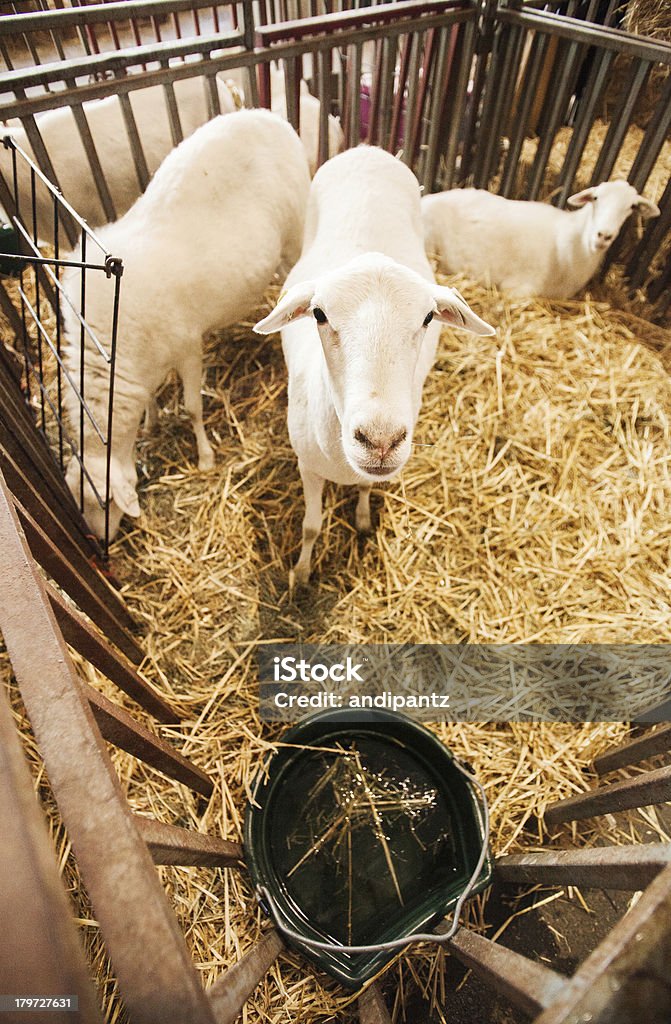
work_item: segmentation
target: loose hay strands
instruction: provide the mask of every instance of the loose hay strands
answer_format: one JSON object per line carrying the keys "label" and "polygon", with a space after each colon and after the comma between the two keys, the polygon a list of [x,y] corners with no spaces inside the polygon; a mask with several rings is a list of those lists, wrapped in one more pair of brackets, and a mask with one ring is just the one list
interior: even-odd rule
{"label": "loose hay strands", "polygon": [[[639,324],[588,298],[564,303],[516,301],[459,280],[457,285],[477,312],[499,327],[493,340],[445,332],[435,368],[427,384],[413,455],[400,480],[374,490],[375,534],[363,543],[352,528],[355,496],[334,486],[326,488],[324,530],[317,545],[313,588],[289,602],[286,575],[300,543],[301,487],[286,431],[285,371],[277,339],[259,341],[250,331],[253,319],[213,340],[207,351],[206,424],[217,450],[217,467],[206,475],[196,471],[194,439],[172,383],[164,388],[157,434],[140,440],[142,517],[125,528],[112,550],[112,563],[131,609],[147,628],[144,671],[183,713],[183,725],[160,730],[214,778],[217,790],[203,813],[192,795],[117,751],[113,756],[133,811],[240,841],[244,809],[259,763],[283,731],[262,724],[258,717],[255,649],[273,639],[331,642],[671,642],[670,557],[671,385],[657,357],[640,345]],[[523,849],[543,840],[542,815],[549,803],[584,789],[591,758],[626,735],[623,725],[495,724],[441,724],[434,729],[456,754],[473,764],[492,804],[492,843],[495,854]],[[159,870],[205,984],[240,957],[266,928],[244,872],[164,867]],[[354,1019],[351,997],[296,955],[286,953],[255,992],[246,1009],[246,1021]],[[124,1020],[116,989],[28,729],[24,732],[69,887],[73,890],[109,1022]],[[442,998],[444,954],[422,946],[397,960],[386,976],[392,989],[418,985],[435,1004]],[[559,831],[576,844],[637,839],[637,825],[607,818],[562,827]],[[482,930],[487,922],[484,898],[469,904],[468,921]],[[120,696],[89,669],[86,673],[117,701]]]}

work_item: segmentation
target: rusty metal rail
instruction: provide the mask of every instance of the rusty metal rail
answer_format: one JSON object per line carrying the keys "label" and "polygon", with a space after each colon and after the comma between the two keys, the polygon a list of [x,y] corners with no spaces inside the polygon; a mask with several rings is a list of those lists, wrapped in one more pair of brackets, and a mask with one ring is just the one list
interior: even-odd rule
{"label": "rusty metal rail", "polygon": [[[99,1024],[102,1020],[92,982],[89,977],[82,946],[70,917],[71,911],[58,871],[51,842],[35,798],[32,780],[21,749],[6,694],[0,687],[0,876],[2,880],[2,928],[0,934],[0,994],[26,994],[32,992],[77,993],[79,1002],[79,1020]],[[52,1011],[48,1018],[59,1024],[66,1024],[74,1019],[71,1011]],[[25,1012],[10,1012],[4,1016],[10,1023],[27,1019]]]}

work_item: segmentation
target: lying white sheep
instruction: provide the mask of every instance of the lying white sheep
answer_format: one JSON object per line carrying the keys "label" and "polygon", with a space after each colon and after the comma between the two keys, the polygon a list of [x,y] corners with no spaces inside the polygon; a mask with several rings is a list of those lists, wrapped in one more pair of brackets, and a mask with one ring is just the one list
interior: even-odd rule
{"label": "lying white sheep", "polygon": [[583,287],[597,271],[607,251],[629,215],[637,210],[644,218],[657,217],[660,211],[655,204],[641,196],[625,181],[615,180],[584,190],[568,198],[568,204],[579,209],[575,212],[560,210],[548,204],[507,199],[483,190],[456,189],[424,197],[421,202],[427,252],[438,257],[440,270],[447,273],[464,273],[487,285],[494,285],[521,297],[542,296],[561,299],[570,298]]}
{"label": "lying white sheep", "polygon": [[[135,442],[143,412],[169,371],[175,369],[183,381],[185,406],[192,419],[201,469],[213,464],[213,453],[203,426],[201,389],[203,333],[234,323],[256,306],[281,263],[290,266],[299,255],[310,179],[304,149],[290,124],[268,111],[256,110],[212,119],[168,155],[145,192],[123,218],[97,232],[106,250],[124,261],[118,331],[111,455],[110,537],[115,534],[123,514],[140,514],[136,491]],[[85,396],[104,432],[109,391],[107,367],[91,339],[86,336]],[[109,337],[113,289],[102,274],[87,275],[86,320],[99,339]],[[84,465],[100,495],[105,495],[105,449],[86,419]],[[64,303],[64,320],[68,343],[66,361],[74,380],[78,380],[80,352],[78,318]],[[84,516],[95,533],[104,537],[105,515],[85,477]],[[77,308],[79,303],[80,271],[70,268],[64,276],[65,291]],[[80,466],[74,457],[68,468],[67,479],[75,497],[79,498]],[[70,422],[77,427],[80,402],[68,388],[67,408]]]}
{"label": "lying white sheep", "polygon": [[[105,214],[73,114],[69,107],[62,107],[37,116],[37,125],[52,163],[63,195],[80,216],[92,226],[102,225],[109,219]],[[116,95],[83,104],[91,133],[118,218],[127,211],[141,192],[119,99]],[[154,173],[173,146],[163,86],[154,86],[131,92],[130,101],[150,176]],[[209,119],[205,79],[194,78],[175,82],[174,89],[184,139]],[[52,199],[45,187],[38,186],[36,190],[38,236],[47,239],[52,238],[54,216]],[[18,161],[20,210],[26,225],[32,229],[30,175]],[[216,82],[222,114],[237,109],[229,87],[217,78]],[[33,158],[33,151],[22,126],[12,124],[0,134],[9,135]],[[11,190],[13,180],[11,151],[0,145],[0,169]]]}
{"label": "lying white sheep", "polygon": [[337,156],[320,167],[311,186],[302,256],[286,282],[286,291],[273,311],[254,328],[261,335],[280,330],[289,374],[289,431],[304,488],[305,506],[302,549],[295,567],[295,579],[302,584],[309,578],[312,548],[321,526],[323,485],[326,479],[360,488],[355,524],[360,531],[370,529],[369,497],[372,483],[396,475],[410,456],[414,426],[418,417],[424,380],[433,363],[440,332],[440,321],[484,336],[495,331],[475,315],[455,290],[436,285],[423,246],[419,183],[407,166],[379,148],[359,147]]}

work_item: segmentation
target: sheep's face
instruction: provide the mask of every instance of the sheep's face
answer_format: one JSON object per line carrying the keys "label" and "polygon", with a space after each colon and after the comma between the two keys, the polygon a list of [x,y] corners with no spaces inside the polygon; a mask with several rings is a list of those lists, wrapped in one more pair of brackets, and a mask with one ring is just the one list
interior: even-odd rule
{"label": "sheep's face", "polygon": [[[109,540],[113,539],[117,532],[124,513],[135,518],[140,512],[136,489],[137,478],[134,466],[124,469],[118,459],[113,456],[110,463]],[[82,514],[92,532],[102,540],[105,536],[105,508],[101,506],[106,490],[106,460],[104,455],[86,456],[85,465]],[[66,473],[66,480],[75,500],[79,505],[81,469],[78,460],[72,457]]]}
{"label": "sheep's face", "polygon": [[333,402],[340,421],[342,448],[350,466],[364,478],[384,479],[398,473],[410,455],[421,387],[415,383],[419,354],[428,332],[434,334],[438,328],[430,326],[435,306],[429,282],[418,280],[401,266],[345,269],[320,281],[312,297],[311,309],[326,363]]}
{"label": "sheep's face", "polygon": [[494,334],[493,328],[476,317],[455,290],[440,287],[382,255],[372,253],[354,259],[341,268],[314,281],[294,286],[280,301],[274,311],[254,328],[260,333],[270,333],[301,317],[311,317],[321,345],[333,403],[340,422],[342,447],[348,463],[363,479],[376,480],[389,478],[400,470],[409,457],[426,365],[418,375],[418,361],[424,344],[434,346],[439,332],[438,320],[480,334]]}
{"label": "sheep's face", "polygon": [[614,241],[627,218],[634,212],[639,212],[643,218],[657,217],[660,211],[656,205],[638,194],[634,187],[622,180],[601,183],[595,187],[584,190],[568,198],[568,205],[575,207],[589,207],[589,213],[584,236],[588,251],[594,254],[604,253]]}

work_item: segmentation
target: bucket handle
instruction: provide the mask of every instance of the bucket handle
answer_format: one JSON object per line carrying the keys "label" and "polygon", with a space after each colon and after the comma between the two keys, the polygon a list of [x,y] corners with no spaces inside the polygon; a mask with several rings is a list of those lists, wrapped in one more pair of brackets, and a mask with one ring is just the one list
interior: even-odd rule
{"label": "bucket handle", "polygon": [[444,934],[428,933],[415,933],[408,936],[382,943],[356,946],[349,946],[306,938],[297,932],[281,919],[280,912],[275,901],[266,886],[256,886],[257,898],[265,904],[274,920],[279,933],[299,945],[331,952],[351,954],[365,954],[400,949],[417,942],[432,942],[442,946],[449,942],[456,933],[460,925],[460,915],[463,904],[470,894],[482,870],[488,853],[489,835],[489,811],[484,787],[474,775],[471,768],[461,763],[457,758],[453,758],[453,763],[458,769],[479,791],[481,799],[480,809],[483,829],[483,840],[482,847],[478,860],[468,883],[455,904],[452,921],[448,930]]}

